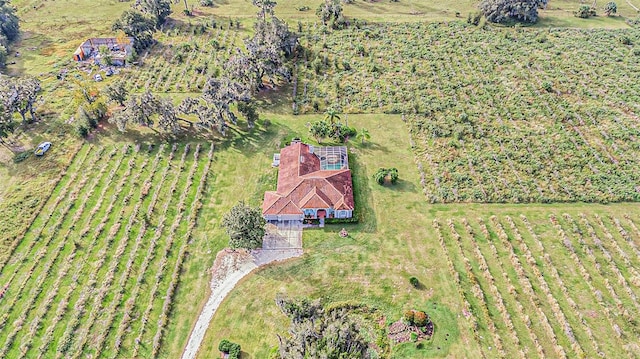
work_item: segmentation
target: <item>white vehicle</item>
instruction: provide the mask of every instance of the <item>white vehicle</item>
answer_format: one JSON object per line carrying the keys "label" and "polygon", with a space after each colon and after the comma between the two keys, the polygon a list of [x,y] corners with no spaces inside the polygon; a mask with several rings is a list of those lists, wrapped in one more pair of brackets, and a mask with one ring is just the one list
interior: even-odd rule
{"label": "white vehicle", "polygon": [[44,142],[40,144],[35,151],[35,155],[37,156],[41,156],[44,155],[45,152],[47,152],[51,145],[51,143],[49,142]]}
{"label": "white vehicle", "polygon": [[94,80],[97,82],[99,82],[103,80],[102,76],[100,74],[96,74],[94,77]]}

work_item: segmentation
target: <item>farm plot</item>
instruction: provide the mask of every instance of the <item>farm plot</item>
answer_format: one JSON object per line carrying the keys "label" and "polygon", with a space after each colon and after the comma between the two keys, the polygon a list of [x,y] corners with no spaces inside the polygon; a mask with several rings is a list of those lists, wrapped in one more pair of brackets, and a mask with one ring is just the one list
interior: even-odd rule
{"label": "farm plot", "polygon": [[570,201],[603,202],[640,200],[640,150],[638,116],[640,94],[633,74],[640,70],[638,43],[640,33],[636,30],[588,30],[481,29],[456,22],[446,24],[404,24],[363,26],[357,30],[345,30],[323,35],[311,28],[302,42],[309,49],[298,61],[295,100],[300,112],[320,111],[329,106],[339,107],[345,112],[381,112],[406,114],[425,193],[431,202],[563,202]]}
{"label": "farm plot", "polygon": [[4,288],[0,306],[0,357],[23,358],[137,357],[153,358],[158,356],[182,265],[195,223],[213,154],[213,147],[197,145],[181,145],[173,144],[148,152],[126,145],[107,147],[85,145],[76,156],[70,168],[76,168],[64,176],[9,258],[0,264],[0,282]]}
{"label": "farm plot", "polygon": [[241,39],[240,30],[233,26],[228,21],[218,22],[212,20],[211,22],[200,22],[193,24],[172,23],[162,30],[158,38],[159,44],[154,46],[149,53],[142,57],[142,67],[135,67],[128,71],[126,84],[134,92],[150,91],[162,93],[167,92],[196,93],[201,91],[208,77],[215,77],[221,71],[222,65],[235,50],[237,41]]}
{"label": "farm plot", "polygon": [[618,217],[584,213],[570,214],[562,213],[531,220],[524,215],[471,219],[473,218],[435,219],[433,225],[442,249],[448,259],[450,272],[458,286],[460,296],[466,307],[465,313],[475,324],[475,338],[485,348],[492,348],[499,356],[518,358],[547,357],[636,357],[640,355],[640,347],[634,339],[640,329],[635,319],[640,309],[640,279],[637,269],[640,264],[638,217]]}

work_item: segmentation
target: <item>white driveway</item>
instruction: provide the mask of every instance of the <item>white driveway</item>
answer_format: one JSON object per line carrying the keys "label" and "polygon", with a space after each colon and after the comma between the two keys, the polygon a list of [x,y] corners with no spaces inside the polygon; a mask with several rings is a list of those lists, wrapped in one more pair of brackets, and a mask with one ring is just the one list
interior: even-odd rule
{"label": "white driveway", "polygon": [[302,221],[281,221],[276,224],[267,224],[267,232],[263,240],[263,249],[297,249],[302,248],[302,229],[303,231]]}
{"label": "white driveway", "polygon": [[[255,250],[250,253],[244,252],[236,252],[229,250],[224,250],[219,252],[214,263],[211,284],[210,283],[211,294],[201,313],[198,318],[182,356],[182,359],[195,359],[209,325],[218,307],[229,293],[241,279],[257,268],[278,261],[301,256],[303,252],[299,246],[298,248],[281,249],[271,250],[266,249],[260,250]],[[300,229],[300,247],[301,245],[301,227]],[[274,242],[276,246],[281,242]]]}

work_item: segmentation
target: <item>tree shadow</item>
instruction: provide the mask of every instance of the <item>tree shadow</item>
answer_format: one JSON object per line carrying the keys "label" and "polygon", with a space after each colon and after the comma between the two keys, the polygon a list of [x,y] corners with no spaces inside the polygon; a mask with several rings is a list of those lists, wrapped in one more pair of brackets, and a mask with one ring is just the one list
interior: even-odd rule
{"label": "tree shadow", "polygon": [[418,192],[417,187],[414,183],[403,179],[399,178],[396,182],[395,184],[385,185],[385,187],[395,191],[416,193]]}
{"label": "tree shadow", "polygon": [[413,286],[415,285],[410,284],[411,288],[412,288],[419,291],[423,291],[427,289],[427,288],[419,279],[417,285]]}
{"label": "tree shadow", "polygon": [[357,153],[349,153],[349,164],[352,174],[353,189],[355,205],[354,217],[358,219],[358,222],[362,231],[368,233],[373,233],[377,231],[377,219],[375,213],[371,191],[368,185],[368,180],[366,166],[359,159]]}
{"label": "tree shadow", "polygon": [[258,155],[262,155],[270,150],[267,144],[275,139],[278,135],[284,131],[284,126],[274,123],[267,124],[264,119],[257,122],[254,128],[250,129],[242,126],[229,126],[226,137],[221,137],[218,145],[219,149],[230,150],[241,153],[245,156],[250,158]]}
{"label": "tree shadow", "polygon": [[255,96],[255,101],[258,107],[270,110],[270,112],[276,111],[282,113],[292,113],[292,107],[291,93],[293,89],[293,85],[290,83],[285,83],[275,87],[269,86],[259,91]]}
{"label": "tree shadow", "polygon": [[375,142],[365,142],[364,144],[360,142],[357,142],[357,148],[364,153],[370,154],[373,151],[379,151],[385,153],[389,153],[389,149],[385,146]]}

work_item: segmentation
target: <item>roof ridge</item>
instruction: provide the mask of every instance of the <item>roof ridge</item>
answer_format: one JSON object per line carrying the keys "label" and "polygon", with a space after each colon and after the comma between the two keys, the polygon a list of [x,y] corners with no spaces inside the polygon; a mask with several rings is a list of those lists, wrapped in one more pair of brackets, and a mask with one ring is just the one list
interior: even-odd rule
{"label": "roof ridge", "polygon": [[[299,205],[299,207],[303,207],[308,203],[315,197],[316,197],[326,205],[326,207],[331,207],[330,201],[331,203],[331,201],[326,194],[325,194],[315,186],[314,186],[312,190],[300,200]],[[325,197],[327,198],[322,198]],[[329,200],[328,202],[326,201]]]}

